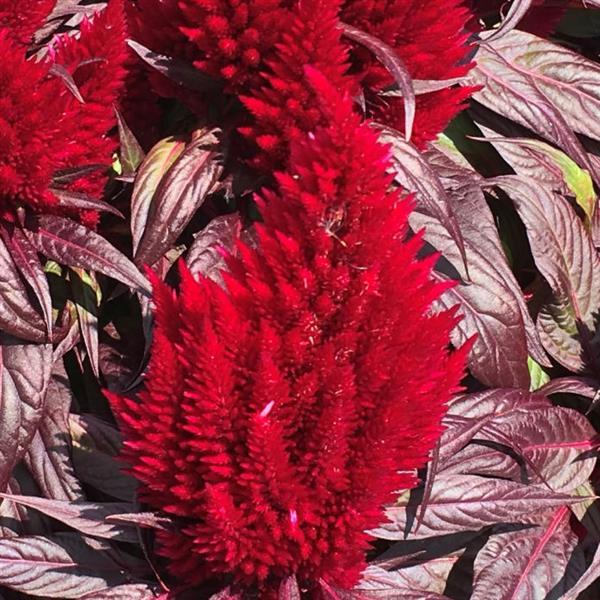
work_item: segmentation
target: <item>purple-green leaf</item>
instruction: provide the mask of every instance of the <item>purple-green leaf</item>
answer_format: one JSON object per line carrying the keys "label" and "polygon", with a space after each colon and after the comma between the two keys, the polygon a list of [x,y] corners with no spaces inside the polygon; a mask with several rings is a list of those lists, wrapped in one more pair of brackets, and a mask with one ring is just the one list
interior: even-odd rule
{"label": "purple-green leaf", "polygon": [[115,109],[118,127],[120,144],[120,161],[124,175],[130,175],[135,173],[142,162],[145,156],[144,152],[135,136],[128,126],[125,120],[119,111]]}
{"label": "purple-green leaf", "polygon": [[588,366],[597,364],[597,342],[594,337],[600,304],[600,261],[590,236],[566,200],[552,191],[527,179],[516,176],[502,176],[491,181],[508,193],[527,229],[527,233],[536,265],[549,284],[555,296],[555,301],[543,309],[538,316],[538,326],[545,348],[556,360],[572,371],[582,371]]}
{"label": "purple-green leaf", "polygon": [[[569,127],[577,132],[596,139],[600,139],[600,124],[597,117],[600,110],[600,65],[576,52],[552,42],[523,31],[512,31],[500,39],[485,44],[510,64],[513,72],[527,77],[534,84],[536,89],[544,96],[560,111]],[[480,54],[477,61],[481,61]]]}
{"label": "purple-green leaf", "polygon": [[185,142],[172,137],[161,140],[151,149],[138,169],[131,200],[131,227],[133,243],[133,252],[136,253],[141,239],[145,229],[152,200],[161,180],[186,147]]}
{"label": "purple-green leaf", "polygon": [[[561,103],[556,103],[541,91],[540,79],[533,73],[518,63],[519,53],[526,53],[526,39],[515,39],[514,36],[527,35],[520,32],[511,32],[495,42],[484,43],[480,46],[477,56],[477,64],[469,73],[469,82],[474,85],[481,85],[482,89],[474,94],[474,98],[486,107],[515,122],[531,130],[557,146],[579,165],[589,171],[598,183],[600,175],[574,132],[574,123],[567,121],[567,112]],[[511,51],[507,41],[515,44]],[[586,120],[585,115],[579,115],[580,120]]]}
{"label": "purple-green leaf", "polygon": [[151,201],[144,229],[135,253],[136,264],[154,264],[173,244],[210,193],[214,191],[222,171],[222,166],[218,150],[217,132],[199,130],[193,135],[193,139],[176,159],[160,181]]}

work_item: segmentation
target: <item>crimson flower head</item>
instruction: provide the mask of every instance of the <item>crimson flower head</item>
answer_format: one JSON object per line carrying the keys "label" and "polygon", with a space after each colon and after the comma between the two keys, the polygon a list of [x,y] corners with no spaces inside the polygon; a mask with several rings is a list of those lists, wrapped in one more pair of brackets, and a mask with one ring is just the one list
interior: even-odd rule
{"label": "crimson flower head", "polygon": [[177,529],[158,532],[159,546],[177,582],[191,586],[208,577],[230,583],[236,591],[250,590],[263,598],[271,597],[285,577],[294,576],[311,597],[319,597],[319,585],[351,589],[360,578],[371,537],[365,532],[385,519],[381,508],[399,491],[416,485],[416,469],[423,466],[440,432],[446,403],[457,390],[463,369],[465,348],[449,353],[449,333],[458,321],[453,311],[432,313],[431,305],[445,287],[429,278],[433,259],[417,260],[422,237],[406,238],[410,202],[391,189],[387,148],[379,144],[374,130],[353,111],[353,99],[309,66],[303,74],[321,105],[323,120],[314,131],[293,141],[288,171],[278,174],[278,192],[265,192],[258,200],[264,221],[256,227],[256,246],[240,242],[224,276],[224,287],[182,269],[180,290],[176,295],[154,276],[155,328],[151,360],[139,399],[109,396],[125,435],[124,457],[141,483],[141,500],[175,518]]}
{"label": "crimson flower head", "polygon": [[262,74],[262,81],[241,97],[243,102],[254,118],[253,123],[240,129],[241,133],[254,142],[259,151],[253,161],[256,166],[264,170],[286,165],[291,144],[296,138],[303,137],[323,121],[320,103],[315,100],[315,93],[304,75],[304,67],[308,64],[319,70],[335,86],[350,93],[359,92],[354,79],[345,76],[348,66],[348,51],[341,39],[341,30],[338,26],[340,0],[304,0],[297,3],[290,12],[287,26],[278,44],[278,52],[265,64]]}
{"label": "crimson flower head", "polygon": [[[107,8],[91,20],[84,21],[77,35],[59,37],[49,49],[45,60],[28,59],[21,41],[25,36],[25,31],[16,31],[8,26],[0,27],[0,171],[0,208],[5,215],[18,206],[27,206],[35,210],[60,211],[54,176],[60,171],[98,164],[108,166],[116,143],[108,137],[109,130],[115,126],[114,105],[118,99],[124,77],[125,39],[124,16],[121,0],[111,0]],[[106,177],[102,174],[80,179],[70,185],[69,189],[99,196]],[[54,71],[67,72],[77,86],[83,101],[78,100]],[[0,0],[0,15],[5,15],[13,3]],[[85,221],[92,225],[97,215],[93,212],[80,215]]]}
{"label": "crimson flower head", "polygon": [[5,30],[5,34],[15,42],[25,47],[29,45],[32,39],[33,34],[40,28],[56,4],[56,0],[2,0],[0,3],[0,28]]}
{"label": "crimson flower head", "polygon": [[[465,76],[472,65],[467,58],[469,53],[467,24],[472,17],[462,0],[439,0],[427,2],[414,2],[410,0],[344,0],[340,19],[378,38],[394,49],[406,66],[413,79],[442,81]],[[380,91],[394,83],[389,74],[367,48],[355,47],[352,53],[353,70],[361,80],[366,96],[367,105],[374,119],[401,131],[404,127],[404,106],[402,98],[378,96]],[[473,89],[468,87],[452,87],[438,91],[417,96],[417,107],[412,140],[416,145],[422,147],[443,131],[449,122],[464,106]]]}

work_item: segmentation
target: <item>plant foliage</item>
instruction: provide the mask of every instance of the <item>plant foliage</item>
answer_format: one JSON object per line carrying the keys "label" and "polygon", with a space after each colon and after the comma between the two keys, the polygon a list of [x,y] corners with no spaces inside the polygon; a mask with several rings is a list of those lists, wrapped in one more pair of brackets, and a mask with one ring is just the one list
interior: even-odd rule
{"label": "plant foliage", "polygon": [[114,600],[238,599],[593,600],[600,595],[600,531],[598,450],[600,382],[600,71],[600,3],[589,0],[489,0],[414,2],[407,0],[0,0],[0,598]]}

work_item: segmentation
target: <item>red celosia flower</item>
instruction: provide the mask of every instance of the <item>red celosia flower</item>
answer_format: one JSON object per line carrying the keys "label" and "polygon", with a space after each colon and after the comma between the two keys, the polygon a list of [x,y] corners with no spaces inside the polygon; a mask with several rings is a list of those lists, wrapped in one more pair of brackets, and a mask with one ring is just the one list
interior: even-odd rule
{"label": "red celosia flower", "polygon": [[256,77],[258,69],[266,54],[270,54],[281,30],[282,24],[288,22],[286,6],[290,4],[291,0],[181,0],[177,3],[181,10],[184,24],[180,29],[199,50],[199,57],[195,62],[196,66],[205,73],[226,80],[228,91],[239,91],[241,85]]}
{"label": "red celosia flower", "polygon": [[303,137],[322,121],[322,112],[319,102],[315,101],[315,93],[305,78],[304,67],[310,65],[320,71],[339,89],[356,93],[358,89],[353,79],[345,76],[347,69],[347,48],[341,41],[341,30],[337,27],[339,10],[341,0],[303,0],[294,7],[280,41],[276,55],[266,63],[267,69],[263,83],[252,90],[248,95],[242,96],[242,100],[255,119],[255,123],[240,130],[256,143],[261,153],[254,159],[254,164],[265,169],[284,166],[291,142],[298,137]]}
{"label": "red celosia flower", "polygon": [[169,558],[170,570],[180,583],[191,585],[203,577],[231,577],[237,585],[256,587],[267,598],[283,577],[293,574],[315,594],[318,580],[342,588],[352,588],[363,570],[370,537],[364,532],[383,520],[382,505],[394,500],[394,492],[415,485],[415,469],[422,466],[441,431],[440,422],[447,402],[461,379],[465,350],[448,353],[449,332],[457,322],[453,312],[431,313],[431,304],[444,288],[429,278],[433,260],[416,260],[420,237],[405,240],[410,203],[391,190],[387,149],[378,144],[375,132],[353,112],[351,96],[340,93],[319,73],[309,68],[305,77],[317,92],[322,109],[322,126],[292,143],[289,170],[277,176],[280,193],[266,192],[259,202],[265,223],[257,225],[257,248],[238,244],[238,258],[230,258],[225,290],[206,278],[194,279],[184,268],[178,296],[154,277],[156,321],[152,356],[140,401],[110,396],[125,435],[125,457],[141,484],[141,498],[151,506],[180,519],[180,530],[159,533],[162,554]]}
{"label": "red celosia flower", "polygon": [[[466,43],[468,36],[466,25],[471,16],[460,0],[444,0],[433,2],[414,2],[410,0],[344,0],[341,16],[342,20],[377,37],[394,49],[405,64],[413,79],[434,80],[451,79],[465,75],[470,67],[466,60],[469,49]],[[367,96],[367,105],[374,119],[400,130],[404,129],[404,111],[402,98],[378,97],[377,93],[394,82],[389,73],[367,49],[356,47],[352,54],[354,70],[360,77]],[[421,147],[440,133],[454,116],[464,107],[463,103],[472,91],[467,88],[454,88],[448,90],[417,96],[417,118],[414,129],[413,142]]]}
{"label": "red celosia flower", "polygon": [[28,46],[34,33],[40,28],[44,21],[56,4],[56,0],[2,0],[0,3],[0,29],[5,30],[5,34],[15,42],[24,46]]}
{"label": "red celosia flower", "polygon": [[[115,143],[107,137],[108,130],[115,126],[114,104],[117,100],[123,80],[124,39],[122,4],[119,0],[112,0],[107,9],[92,20],[83,23],[80,36],[58,39],[47,61],[39,63],[26,59],[24,50],[5,29],[0,30],[0,54],[3,58],[0,68],[0,195],[3,213],[21,204],[40,210],[57,210],[57,199],[50,189],[54,173],[61,169],[98,164],[109,164]],[[53,62],[65,67],[72,75],[85,101],[81,104],[59,79],[50,75],[49,70]],[[104,175],[77,181],[75,189],[97,194],[104,183]],[[80,215],[88,224],[93,224],[95,213]]]}
{"label": "red celosia flower", "polygon": [[[65,67],[71,74],[85,102],[81,104],[69,98],[69,121],[65,128],[78,143],[69,150],[68,167],[97,162],[107,163],[117,145],[115,140],[106,134],[116,125],[114,109],[119,99],[126,74],[125,63],[127,59],[125,18],[122,0],[111,0],[107,8],[92,19],[85,19],[81,25],[79,36],[60,36],[54,44],[55,61]],[[82,191],[96,196],[101,193],[105,178],[97,177],[93,180],[83,180],[78,187]],[[63,94],[68,97],[69,92],[64,89]]]}

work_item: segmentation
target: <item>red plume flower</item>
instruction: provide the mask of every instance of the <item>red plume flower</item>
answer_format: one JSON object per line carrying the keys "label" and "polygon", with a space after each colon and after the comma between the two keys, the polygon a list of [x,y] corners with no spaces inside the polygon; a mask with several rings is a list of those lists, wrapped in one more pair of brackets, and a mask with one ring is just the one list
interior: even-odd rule
{"label": "red plume flower", "polygon": [[291,142],[311,131],[323,120],[320,103],[315,101],[315,93],[305,77],[304,66],[310,65],[317,69],[341,90],[359,91],[353,79],[345,76],[348,66],[347,47],[341,43],[341,31],[337,26],[341,0],[303,0],[294,7],[280,41],[276,55],[266,63],[267,68],[261,85],[255,87],[248,95],[242,96],[242,100],[255,119],[255,124],[241,129],[242,133],[253,140],[258,146],[260,153],[253,163],[265,169],[284,166],[288,157]]}
{"label": "red plume flower", "polygon": [[317,598],[319,581],[347,590],[356,584],[364,567],[370,536],[364,532],[383,521],[382,505],[393,501],[395,492],[416,485],[415,470],[424,465],[440,430],[446,402],[457,391],[466,351],[448,352],[449,333],[457,321],[453,311],[433,314],[430,306],[445,287],[429,279],[433,259],[417,260],[416,255],[422,244],[420,235],[406,240],[409,202],[390,190],[388,149],[378,143],[375,132],[353,112],[352,98],[309,67],[305,75],[322,107],[321,127],[293,141],[288,171],[277,176],[280,192],[266,192],[258,202],[265,222],[257,227],[257,248],[240,243],[225,276],[225,290],[203,276],[197,281],[183,268],[180,292],[175,296],[157,277],[153,278],[156,322],[151,361],[140,400],[110,396],[125,435],[125,458],[141,484],[141,499],[179,521],[179,530],[159,533],[160,552],[169,559],[170,570],[178,582],[189,586],[204,578],[231,579],[235,585],[254,588],[265,599],[291,574]]}
{"label": "red plume flower", "polygon": [[279,36],[282,24],[287,22],[287,11],[284,5],[291,4],[290,0],[239,0],[231,2],[220,0],[180,0],[178,4],[181,10],[184,24],[180,29],[199,51],[195,64],[203,72],[226,81],[228,90],[237,92],[243,84],[257,75],[259,66],[267,54],[271,53],[275,42]]}
{"label": "red plume flower", "polygon": [[[58,200],[51,190],[53,175],[61,169],[86,166],[90,164],[110,164],[112,152],[116,144],[106,135],[115,125],[114,105],[118,98],[125,73],[123,69],[125,32],[121,0],[111,0],[108,7],[91,21],[84,21],[79,36],[59,38],[49,53],[51,59],[41,62],[26,58],[24,49],[14,41],[12,34],[5,29],[0,29],[0,54],[3,58],[0,68],[0,196],[4,213],[18,205],[26,205],[38,210],[57,211]],[[50,68],[53,63],[65,68],[72,76],[85,103],[78,101],[59,78],[51,75]],[[104,182],[105,175],[76,181],[73,189],[99,195]],[[94,224],[95,213],[81,215],[88,224]]]}
{"label": "red plume flower", "polygon": [[2,0],[0,3],[0,29],[6,30],[6,35],[16,43],[26,46],[30,44],[33,34],[41,27],[45,20],[56,4],[56,0]]}
{"label": "red plume flower", "polygon": [[[460,77],[466,74],[471,66],[467,59],[469,49],[466,43],[469,32],[465,29],[471,15],[461,0],[442,0],[434,2],[413,2],[409,0],[345,0],[340,19],[378,38],[394,49],[406,66],[413,79],[430,80],[442,80]],[[355,47],[352,53],[353,69],[360,78],[367,97],[367,105],[374,119],[401,131],[404,127],[404,107],[402,98],[379,97],[377,93],[394,82],[390,75],[368,49]],[[413,142],[421,147],[427,142],[435,138],[461,109],[473,90],[468,88],[455,87],[449,89],[418,96]]]}

